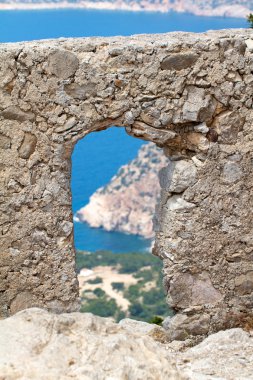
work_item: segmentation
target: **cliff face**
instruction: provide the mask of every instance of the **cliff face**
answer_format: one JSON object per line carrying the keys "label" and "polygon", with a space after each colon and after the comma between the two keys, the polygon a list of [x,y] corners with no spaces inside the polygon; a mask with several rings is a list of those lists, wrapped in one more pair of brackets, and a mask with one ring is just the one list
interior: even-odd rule
{"label": "cliff face", "polygon": [[96,228],[101,227],[108,231],[117,231],[144,236],[146,238],[151,238],[154,236],[152,220],[155,210],[155,206],[158,200],[160,193],[160,187],[158,177],[159,170],[166,165],[168,160],[163,154],[161,149],[157,148],[152,142],[141,147],[136,158],[128,164],[121,167],[118,172],[107,185],[99,189],[92,195],[88,204],[77,212],[76,217],[82,222],[86,222],[92,227]]}
{"label": "cliff face", "polygon": [[38,8],[62,8],[66,7],[79,8],[108,9],[119,10],[126,10],[141,11],[139,10],[169,12],[167,11],[186,12],[198,15],[209,16],[243,17],[250,13],[253,8],[253,0],[186,0],[135,0],[124,0],[120,1],[110,0],[89,0],[61,1],[29,0],[4,0],[0,2],[0,9],[7,9]]}

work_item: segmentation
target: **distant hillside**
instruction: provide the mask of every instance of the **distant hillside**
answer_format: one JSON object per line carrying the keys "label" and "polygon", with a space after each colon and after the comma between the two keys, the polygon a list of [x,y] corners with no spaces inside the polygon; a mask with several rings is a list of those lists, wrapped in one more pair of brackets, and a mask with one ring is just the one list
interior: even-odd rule
{"label": "distant hillside", "polygon": [[141,253],[133,252],[116,254],[108,251],[100,251],[91,253],[78,251],[76,258],[77,268],[79,273],[78,277],[80,290],[81,306],[81,312],[90,312],[96,315],[107,317],[113,317],[116,321],[126,317],[144,321],[151,322],[156,315],[163,318],[174,313],[165,301],[165,296],[163,284],[162,266],[162,262],[159,258],[147,253]]}
{"label": "distant hillside", "polygon": [[196,15],[213,16],[238,17],[244,17],[252,11],[253,11],[253,0],[115,0],[73,0],[69,1],[55,0],[0,0],[0,9],[44,8],[67,8],[65,7],[80,8],[109,9],[121,10],[120,9],[139,11],[137,10],[157,11],[166,12],[170,11],[183,12],[188,12]]}
{"label": "distant hillside", "polygon": [[149,143],[142,146],[139,151],[137,158],[126,165],[122,166],[118,172],[105,187],[98,189],[91,197],[88,205],[87,205],[77,212],[76,217],[79,221],[86,222],[92,227],[101,227],[108,231],[121,231],[121,232],[141,235],[147,238],[153,238],[152,219],[155,211],[155,207],[160,193],[160,187],[158,179],[158,173],[160,169],[166,165],[167,159],[163,154],[161,149],[157,148],[153,143]]}

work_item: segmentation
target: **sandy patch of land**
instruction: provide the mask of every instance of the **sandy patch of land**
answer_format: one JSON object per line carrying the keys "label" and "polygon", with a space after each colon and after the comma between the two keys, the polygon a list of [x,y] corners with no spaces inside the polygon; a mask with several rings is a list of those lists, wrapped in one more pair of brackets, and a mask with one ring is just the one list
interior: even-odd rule
{"label": "sandy patch of land", "polygon": [[[138,282],[138,279],[134,278],[132,274],[122,274],[112,267],[108,266],[99,266],[91,269],[93,270],[82,269],[78,277],[79,283],[79,290],[80,294],[85,290],[90,290],[92,291],[96,288],[100,288],[105,291],[108,296],[115,299],[118,305],[125,311],[127,311],[130,303],[124,296],[122,291],[116,291],[112,286],[112,282],[120,282],[124,283],[125,288],[129,287],[129,286]],[[88,283],[89,280],[93,280],[97,277],[101,277],[103,283],[93,284]]]}

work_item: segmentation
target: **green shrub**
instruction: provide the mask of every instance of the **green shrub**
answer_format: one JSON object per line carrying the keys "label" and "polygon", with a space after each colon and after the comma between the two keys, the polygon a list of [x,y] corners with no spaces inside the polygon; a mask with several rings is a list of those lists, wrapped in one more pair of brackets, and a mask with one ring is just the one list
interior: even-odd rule
{"label": "green shrub", "polygon": [[96,284],[104,282],[103,281],[101,277],[96,277],[96,278],[88,280],[87,283],[92,284]]}
{"label": "green shrub", "polygon": [[142,280],[143,281],[148,282],[153,280],[154,275],[154,271],[153,271],[150,269],[144,269],[142,270],[141,270],[134,275],[135,278],[141,278]]}
{"label": "green shrub", "polygon": [[250,28],[253,28],[253,14],[251,13],[247,16],[247,20],[250,26]]}
{"label": "green shrub", "polygon": [[134,302],[130,305],[129,310],[131,317],[143,318],[143,317],[146,313],[145,314],[145,309],[144,305],[139,302]]}
{"label": "green shrub", "polygon": [[162,325],[163,320],[164,319],[158,316],[154,316],[150,319],[149,323],[158,325]]}
{"label": "green shrub", "polygon": [[118,291],[123,291],[124,289],[124,283],[122,282],[112,282],[111,284],[113,289],[114,289]]}
{"label": "green shrub", "polygon": [[118,309],[118,307],[115,300],[114,299],[110,299],[106,297],[101,297],[103,298],[94,299],[90,300],[81,306],[81,312],[89,312],[102,317],[114,317],[115,313]]}
{"label": "green shrub", "polygon": [[143,300],[144,304],[152,305],[156,304],[161,301],[165,303],[165,297],[164,292],[160,289],[155,288],[151,288],[149,291],[145,292],[143,292]]}
{"label": "green shrub", "polygon": [[96,296],[101,298],[102,297],[106,295],[105,291],[100,288],[95,288],[93,291],[93,292]]}
{"label": "green shrub", "polygon": [[126,298],[131,301],[133,301],[139,298],[140,296],[140,292],[142,287],[141,284],[136,284],[134,285],[130,285],[126,291],[124,293],[125,298]]}
{"label": "green shrub", "polygon": [[119,310],[116,314],[116,318],[115,318],[117,322],[118,322],[123,319],[127,317],[126,316],[125,312],[124,312],[121,310]]}
{"label": "green shrub", "polygon": [[96,288],[93,292],[97,297],[98,298],[88,299],[82,299],[81,312],[89,312],[102,317],[112,317],[117,321],[121,320],[121,319],[125,318],[125,314],[117,304],[115,300],[115,299],[108,297],[106,293],[100,288]]}

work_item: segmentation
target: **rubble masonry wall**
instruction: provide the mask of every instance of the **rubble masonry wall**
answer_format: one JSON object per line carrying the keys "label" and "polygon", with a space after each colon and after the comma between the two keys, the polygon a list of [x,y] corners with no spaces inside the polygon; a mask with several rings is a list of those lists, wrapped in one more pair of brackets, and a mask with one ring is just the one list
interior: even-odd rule
{"label": "rubble masonry wall", "polygon": [[154,252],[164,262],[164,282],[170,304],[178,313],[171,322],[171,333],[173,338],[186,338],[189,334],[200,335],[234,325],[251,314],[253,306],[253,198],[251,193],[253,185],[253,111],[252,106],[253,84],[253,32],[249,30],[226,30],[200,34],[176,33],[127,37],[71,39],[64,39],[0,45],[0,208],[0,316],[5,317],[27,307],[38,306],[56,312],[77,310],[79,306],[73,237],[70,182],[71,168],[71,154],[77,141],[93,131],[98,131],[114,125],[125,127],[129,135],[156,143],[170,159],[170,164],[160,172],[162,195],[154,222],[156,237]]}

